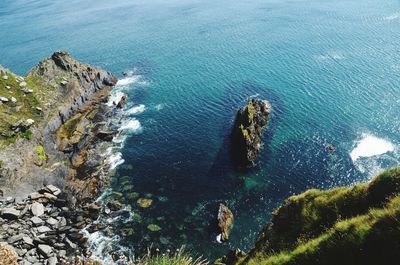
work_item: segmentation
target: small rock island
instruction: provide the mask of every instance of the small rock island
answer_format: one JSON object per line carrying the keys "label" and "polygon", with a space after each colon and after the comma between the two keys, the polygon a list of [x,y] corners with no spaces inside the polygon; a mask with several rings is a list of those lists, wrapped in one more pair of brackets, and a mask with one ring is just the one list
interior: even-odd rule
{"label": "small rock island", "polygon": [[272,108],[270,103],[265,100],[250,98],[247,103],[248,104],[238,110],[234,124],[231,137],[231,147],[232,157],[235,164],[240,167],[249,167],[253,166],[256,159],[261,150],[261,137],[263,133],[263,127],[267,124]]}

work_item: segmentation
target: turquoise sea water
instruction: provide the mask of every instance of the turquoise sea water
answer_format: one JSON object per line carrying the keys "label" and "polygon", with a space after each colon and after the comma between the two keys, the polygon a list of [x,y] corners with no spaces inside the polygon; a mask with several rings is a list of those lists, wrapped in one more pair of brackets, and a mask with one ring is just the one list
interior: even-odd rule
{"label": "turquoise sea water", "polygon": [[[141,197],[153,198],[153,205],[148,209],[137,209],[135,199],[125,200],[143,220],[125,218],[115,221],[118,227],[132,227],[135,233],[118,241],[123,245],[138,252],[151,242],[160,249],[175,248],[183,244],[209,258],[214,258],[235,247],[249,250],[261,228],[267,224],[273,210],[288,196],[312,188],[327,188],[369,180],[375,173],[399,163],[400,125],[400,1],[317,0],[191,1],[178,0],[166,1],[133,0],[97,1],[3,0],[0,4],[0,63],[21,75],[55,50],[67,50],[77,59],[109,69],[122,79],[116,90],[130,95],[126,116],[120,128],[120,151],[125,163],[117,167],[112,189],[123,193],[125,198],[134,191]],[[251,95],[272,102],[273,112],[264,137],[264,149],[255,168],[247,172],[237,172],[232,168],[229,158],[229,134],[236,111]],[[219,202],[227,201],[235,215],[235,225],[228,243],[218,245],[213,222]],[[162,229],[157,232],[148,232],[147,224],[158,224]],[[333,155],[326,153],[325,146],[329,142],[337,148]],[[123,78],[121,71],[133,71],[130,78]]]}

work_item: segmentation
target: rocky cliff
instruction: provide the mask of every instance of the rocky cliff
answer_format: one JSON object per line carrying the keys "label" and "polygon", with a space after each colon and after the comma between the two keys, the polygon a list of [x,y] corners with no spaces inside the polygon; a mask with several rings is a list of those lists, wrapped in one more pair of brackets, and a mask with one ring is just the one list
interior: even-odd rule
{"label": "rocky cliff", "polygon": [[256,99],[249,99],[246,106],[240,108],[237,113],[232,131],[231,140],[231,146],[232,156],[235,164],[240,167],[248,167],[253,165],[262,148],[261,138],[264,126],[267,124],[270,112],[271,112],[271,105],[267,101]]}
{"label": "rocky cliff", "polygon": [[216,263],[219,264],[237,264],[294,265],[319,264],[323,265],[334,264],[346,264],[351,265],[364,264],[398,264],[400,257],[400,168],[385,171],[368,184],[358,184],[352,187],[338,188],[324,191],[312,189],[302,194],[288,198],[281,207],[274,212],[271,222],[261,233],[253,249],[247,254],[238,251],[234,251]]}
{"label": "rocky cliff", "polygon": [[[106,115],[107,111],[101,102],[107,96],[110,89],[118,80],[110,73],[79,62],[65,52],[56,52],[51,57],[44,60],[35,67],[24,77],[17,76],[5,68],[1,68],[0,96],[8,100],[0,104],[1,113],[0,118],[0,143],[2,147],[0,151],[0,194],[15,196],[27,194],[49,184],[55,184],[61,187],[68,186],[74,186],[73,180],[83,176],[78,174],[77,168],[72,166],[74,159],[83,149],[98,148],[91,137],[96,131],[107,130],[103,125],[104,120],[101,116]],[[65,138],[55,133],[66,124],[69,124],[67,138],[74,138],[66,148],[65,144]],[[68,121],[80,112],[82,119],[74,118],[74,125],[78,125],[78,121],[86,120],[85,124],[79,127],[79,133]],[[89,161],[86,155],[84,161]],[[67,184],[66,180],[71,180]]]}
{"label": "rocky cliff", "polygon": [[74,264],[77,258],[88,256],[85,237],[79,232],[86,226],[92,232],[96,230],[96,226],[89,227],[99,214],[101,207],[94,203],[106,183],[110,165],[107,161],[114,133],[111,120],[122,112],[114,106],[109,107],[106,103],[111,89],[118,81],[111,73],[79,62],[65,52],[57,52],[41,62],[23,78],[0,66],[0,241],[7,241],[0,244],[0,253],[8,254],[0,257],[0,264],[19,261],[25,264]]}

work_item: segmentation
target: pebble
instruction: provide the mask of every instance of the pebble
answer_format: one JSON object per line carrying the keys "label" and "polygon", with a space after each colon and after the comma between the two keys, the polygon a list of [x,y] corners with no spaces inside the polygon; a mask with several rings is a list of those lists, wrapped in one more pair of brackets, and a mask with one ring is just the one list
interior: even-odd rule
{"label": "pebble", "polygon": [[22,87],[26,87],[27,85],[28,84],[24,81],[23,81],[19,83],[19,86]]}
{"label": "pebble", "polygon": [[40,218],[36,216],[35,216],[30,219],[35,226],[36,224],[36,226],[44,224],[44,221]]}
{"label": "pebble", "polygon": [[27,119],[26,122],[27,126],[29,126],[33,125],[35,121],[32,119]]}
{"label": "pebble", "polygon": [[11,101],[14,103],[18,102],[17,101],[15,97],[11,97]]}
{"label": "pebble", "polygon": [[2,76],[3,80],[8,80],[8,76],[6,75],[4,75]]}
{"label": "pebble", "polygon": [[23,89],[22,91],[23,93],[28,94],[33,93],[33,90],[31,89]]}

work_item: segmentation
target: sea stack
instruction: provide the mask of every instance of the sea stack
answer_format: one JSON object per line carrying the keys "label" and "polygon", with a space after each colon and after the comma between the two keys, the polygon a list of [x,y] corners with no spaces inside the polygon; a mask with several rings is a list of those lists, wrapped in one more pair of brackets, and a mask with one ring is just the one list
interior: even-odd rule
{"label": "sea stack", "polygon": [[220,244],[221,243],[228,240],[229,238],[230,232],[232,228],[234,219],[233,213],[231,211],[228,207],[221,203],[219,207],[217,219],[218,221],[218,225],[222,233],[217,236],[217,240]]}
{"label": "sea stack", "polygon": [[231,137],[231,149],[232,155],[235,165],[242,167],[249,167],[253,166],[256,159],[261,150],[261,138],[264,126],[267,124],[272,108],[270,103],[265,100],[250,98],[245,106],[238,110],[234,124]]}

